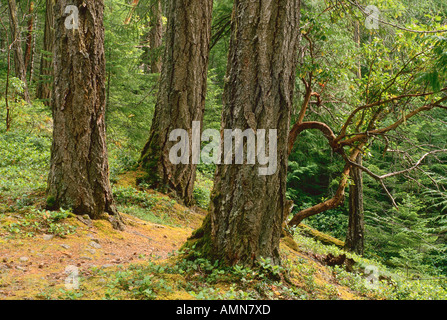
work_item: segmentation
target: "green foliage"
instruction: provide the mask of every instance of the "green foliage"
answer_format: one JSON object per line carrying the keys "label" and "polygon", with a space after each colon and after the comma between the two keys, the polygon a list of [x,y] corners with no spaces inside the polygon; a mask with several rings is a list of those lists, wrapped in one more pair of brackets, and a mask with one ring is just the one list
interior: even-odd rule
{"label": "green foliage", "polygon": [[[335,1],[315,0],[303,3],[301,22],[302,49],[297,70],[295,104],[301,107],[305,90],[303,79],[321,96],[321,106],[313,99],[304,121],[321,121],[331,127],[336,135],[354,108],[364,104],[387,100],[404,94],[417,95],[433,90],[431,95],[393,101],[366,109],[355,116],[347,131],[348,135],[366,131],[375,112],[381,111],[376,127],[388,126],[415,109],[445,96],[441,91],[447,84],[447,39],[445,34],[420,34],[381,24],[378,30],[366,30],[364,16],[354,7]],[[344,284],[367,297],[391,299],[446,299],[445,280],[417,280],[441,278],[447,273],[447,193],[447,155],[440,153],[426,159],[418,169],[384,181],[400,208],[395,209],[386,193],[374,179],[364,174],[364,201],[366,225],[366,257],[352,256],[363,265],[375,265],[383,276],[393,272],[392,282],[378,281],[372,288],[363,272],[351,273],[337,267],[333,269],[339,284]],[[29,106],[21,97],[25,84],[15,76],[12,64],[8,96],[5,98],[6,76],[6,50],[0,50],[0,194],[0,215],[5,221],[0,227],[12,237],[31,237],[43,232],[63,237],[75,231],[65,221],[71,216],[68,211],[45,211],[36,205],[36,199],[44,202],[50,156],[52,128],[51,110],[34,99]],[[148,136],[157,96],[159,75],[146,73],[143,67],[146,52],[142,48],[148,28],[150,2],[140,2],[129,24],[124,24],[130,9],[128,1],[113,0],[105,2],[105,47],[106,61],[107,131],[111,181],[116,184],[120,173],[135,169]],[[136,299],[154,299],[182,288],[198,299],[244,299],[279,298],[303,299],[316,298],[315,292],[323,288],[329,298],[337,298],[335,287],[321,287],[315,279],[316,269],[305,264],[276,266],[267,259],[260,259],[257,269],[238,265],[226,269],[199,256],[196,260],[180,260],[174,265],[150,264],[144,268],[135,267],[117,274],[106,298],[117,298],[121,291]],[[326,138],[318,130],[301,133],[290,157],[287,179],[287,195],[295,204],[292,214],[332,197],[337,187],[344,161],[330,150]],[[364,152],[365,166],[378,175],[409,168],[423,154],[436,148],[444,148],[447,117],[445,109],[433,109],[425,114],[404,122],[398,129],[387,134],[386,138],[375,136]],[[229,41],[229,30],[233,1],[217,0],[214,5],[213,36],[219,35],[210,53],[210,63],[203,129],[220,129],[222,104],[221,99],[225,81]],[[447,3],[437,0],[372,0],[368,4],[378,6],[383,20],[414,30],[444,30],[447,17]],[[119,210],[154,223],[176,225],[176,218],[187,216],[187,212],[177,213],[174,201],[158,193],[151,193],[141,184],[141,189],[114,186],[113,191]],[[307,219],[308,225],[342,240],[347,232],[347,195],[343,206]],[[215,165],[198,165],[194,195],[197,205],[204,209],[208,208]],[[339,248],[325,246],[297,233],[296,238],[300,248],[314,254],[343,253]],[[277,279],[290,273],[292,269],[300,274],[307,290],[281,282]],[[44,2],[38,2],[36,10],[38,24],[36,48],[40,48],[43,39]],[[61,291],[59,297],[65,299],[81,299],[83,292]],[[6,132],[5,122],[7,97],[11,113],[11,130]],[[355,43],[353,35],[356,21],[360,22],[360,47]],[[173,283],[168,275],[185,275],[189,283]],[[19,16],[26,16],[26,3],[19,2]],[[37,50],[35,72],[39,69],[39,53],[48,57],[47,52]],[[46,198],[46,204],[50,206],[56,199]],[[30,90],[32,96],[37,82],[33,81]],[[8,19],[6,11],[1,13],[4,22]],[[359,65],[363,76],[359,79],[357,72]],[[292,124],[298,116],[297,110],[292,117]],[[0,38],[5,39],[4,30],[0,30]]]}
{"label": "green foliage", "polygon": [[[20,197],[29,192],[40,191],[45,189],[50,154],[51,140],[51,132],[49,128],[51,124],[51,120],[43,105],[36,103],[33,107],[25,105],[15,110],[10,132],[5,133],[4,122],[0,122],[0,153],[2,156],[0,159],[0,190],[2,194],[15,198]],[[3,107],[0,112],[3,116]]]}
{"label": "green foliage", "polygon": [[[174,218],[182,214],[187,214],[182,212],[178,213],[174,208],[175,201],[164,195],[157,193],[145,191],[144,189],[140,190],[130,187],[122,187],[118,186],[113,188],[114,199],[120,212],[132,215],[141,219],[144,220],[159,224],[172,225],[177,225]],[[172,210],[169,212],[166,210],[168,209]]]}
{"label": "green foliage", "polygon": [[66,219],[74,215],[68,211],[63,210],[57,211],[52,211],[40,210],[33,208],[28,208],[20,217],[13,220],[6,220],[3,227],[12,237],[33,237],[37,234],[45,233],[54,235],[63,238],[68,235],[73,234],[77,228],[63,221]]}
{"label": "green foliage", "polygon": [[[446,43],[444,34],[428,34],[411,32],[379,23],[379,29],[369,30],[365,28],[365,16],[354,7],[346,8],[334,3],[333,10],[325,11],[327,4],[322,1],[314,1],[304,5],[302,12],[303,56],[300,61],[298,77],[310,84],[313,91],[318,93],[323,102],[321,106],[312,100],[304,121],[319,121],[328,125],[336,135],[352,111],[359,106],[382,101],[401,95],[419,95],[424,92],[436,91],[428,95],[381,104],[367,108],[356,114],[347,129],[348,135],[369,130],[369,122],[376,113],[380,114],[373,129],[391,125],[416,108],[443,97],[438,91],[445,87]],[[440,153],[423,162],[419,169],[384,181],[399,206],[399,211],[394,210],[390,199],[377,181],[364,174],[364,203],[366,219],[366,256],[379,256],[390,265],[400,268],[410,267],[415,270],[434,273],[444,269],[446,239],[443,235],[445,182],[441,182],[446,175],[445,154]],[[306,131],[301,133],[289,158],[287,196],[295,202],[293,213],[312,206],[332,197],[335,193],[344,163],[337,154],[332,154],[325,137],[317,132]],[[370,142],[363,152],[364,165],[377,175],[403,170],[413,165],[424,153],[437,148],[445,148],[445,110],[435,110],[411,119],[385,137],[370,137]],[[374,1],[369,4],[379,7],[381,19],[414,30],[443,30],[446,17],[445,4],[432,0],[429,4],[410,1]],[[319,230],[341,239],[346,235],[348,203],[346,198],[343,206],[306,219],[305,223]],[[305,91],[302,82],[297,80],[298,96],[296,105],[301,106]],[[358,19],[360,27],[360,45],[354,42],[355,25]],[[356,74],[359,66],[361,70],[361,78]]]}
{"label": "green foliage", "polygon": [[345,285],[357,292],[371,299],[404,300],[443,300],[447,299],[447,288],[445,285],[446,278],[438,274],[408,273],[406,269],[391,269],[375,259],[369,259],[351,253],[347,253],[335,246],[328,246],[320,243],[297,232],[294,237],[301,250],[314,254],[323,255],[331,254],[334,256],[345,254],[356,261],[354,268],[355,272],[349,272],[339,266],[330,267],[332,268],[338,283]]}
{"label": "green foliage", "polygon": [[158,292],[162,291],[164,292],[168,292],[172,291],[172,287],[162,278],[157,278],[150,272],[153,272],[153,265],[150,264],[148,268],[143,268],[131,267],[124,271],[119,271],[115,273],[114,280],[108,284],[109,290],[107,293],[106,298],[113,298],[117,293],[111,293],[115,290],[120,290],[128,292],[132,299],[151,300],[156,300]]}
{"label": "green foliage", "polygon": [[200,208],[207,209],[210,201],[210,195],[213,185],[213,181],[205,175],[198,171],[196,181],[194,187],[194,198],[197,204]]}
{"label": "green foliage", "polygon": [[158,201],[159,199],[156,194],[150,194],[136,189],[132,187],[117,187],[113,189],[114,198],[117,204],[128,205],[137,205],[143,208],[151,209]]}

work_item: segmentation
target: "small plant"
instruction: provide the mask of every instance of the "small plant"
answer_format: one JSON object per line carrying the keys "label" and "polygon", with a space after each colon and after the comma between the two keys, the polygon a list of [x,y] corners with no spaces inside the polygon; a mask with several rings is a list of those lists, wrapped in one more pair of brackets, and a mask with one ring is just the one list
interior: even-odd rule
{"label": "small plant", "polygon": [[52,211],[43,210],[43,211],[32,208],[16,221],[14,222],[10,222],[4,225],[4,229],[12,235],[26,237],[33,237],[37,233],[46,233],[53,234],[60,237],[66,237],[67,235],[75,233],[77,227],[64,223],[64,220],[73,215],[72,213],[66,210]]}
{"label": "small plant", "polygon": [[261,257],[259,261],[258,262],[260,268],[262,272],[261,275],[263,277],[268,277],[279,278],[281,274],[283,274],[285,270],[282,266],[273,264],[271,260],[272,259],[265,259]]}
{"label": "small plant", "polygon": [[77,290],[68,290],[60,289],[60,294],[57,298],[61,300],[77,300],[81,299],[84,295],[85,294],[81,291]]}
{"label": "small plant", "polygon": [[107,286],[109,287],[108,296],[113,296],[116,294],[116,290],[126,291],[132,298],[142,300],[155,300],[162,291],[164,294],[174,291],[172,287],[163,277],[155,277],[155,269],[153,264],[149,263],[149,265],[143,268],[135,266],[131,266],[125,271],[118,271],[114,276],[114,280]]}

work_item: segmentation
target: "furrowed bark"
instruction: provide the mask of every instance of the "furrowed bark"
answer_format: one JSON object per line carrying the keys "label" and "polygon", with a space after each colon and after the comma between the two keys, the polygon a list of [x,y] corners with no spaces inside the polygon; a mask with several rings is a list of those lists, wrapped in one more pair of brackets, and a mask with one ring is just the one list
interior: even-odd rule
{"label": "furrowed bark", "polygon": [[201,229],[196,232],[191,239],[198,239],[196,246],[207,255],[228,265],[240,264],[253,265],[262,257],[271,259],[273,263],[280,264],[279,245],[286,210],[286,183],[289,127],[293,98],[298,41],[300,0],[264,1],[252,1],[236,0],[233,11],[232,32],[225,89],[223,98],[224,106],[222,121],[222,129],[250,129],[256,132],[260,129],[277,130],[277,170],[271,175],[261,176],[259,172],[260,164],[250,165],[221,164],[217,166],[209,213]]}
{"label": "furrowed bark", "polygon": [[169,158],[170,148],[178,142],[169,141],[169,134],[176,129],[185,129],[191,134],[193,120],[203,123],[203,117],[205,104],[212,11],[212,0],[170,1],[167,17],[168,21],[166,36],[166,44],[157,102],[148,141],[142,151],[140,162],[141,167],[148,174],[138,182],[145,182],[156,188],[167,191],[172,191],[187,205],[193,205],[193,187],[196,176],[196,164],[192,163],[191,158],[189,164],[172,164]]}
{"label": "furrowed bark", "polygon": [[[106,218],[104,212],[113,216],[109,218],[116,228],[122,229],[121,218],[114,204],[109,178],[109,170],[106,143],[105,116],[105,65],[103,16],[104,4],[102,0],[86,2],[81,0],[61,0],[54,5],[55,23],[54,64],[54,84],[52,108],[54,126],[50,170],[48,181],[47,204],[48,209],[69,208],[77,215],[87,214],[93,219]],[[79,29],[67,29],[64,24],[68,15],[64,13],[67,5],[75,5],[79,11]]]}

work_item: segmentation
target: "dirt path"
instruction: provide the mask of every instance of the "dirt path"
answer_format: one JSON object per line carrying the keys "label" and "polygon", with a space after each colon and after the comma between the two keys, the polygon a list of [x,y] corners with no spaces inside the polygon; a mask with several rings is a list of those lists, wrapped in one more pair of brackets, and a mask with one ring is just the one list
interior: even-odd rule
{"label": "dirt path", "polygon": [[81,222],[82,219],[70,218],[69,223],[77,227],[76,233],[63,238],[40,234],[30,238],[7,239],[5,234],[0,234],[0,299],[33,299],[49,288],[63,286],[69,274],[66,269],[77,270],[81,276],[89,276],[92,268],[106,268],[138,262],[165,258],[174,251],[179,249],[200,221],[200,214],[187,226],[177,228],[155,224],[127,215],[122,214],[127,224],[126,230],[121,232],[113,229],[108,221]]}

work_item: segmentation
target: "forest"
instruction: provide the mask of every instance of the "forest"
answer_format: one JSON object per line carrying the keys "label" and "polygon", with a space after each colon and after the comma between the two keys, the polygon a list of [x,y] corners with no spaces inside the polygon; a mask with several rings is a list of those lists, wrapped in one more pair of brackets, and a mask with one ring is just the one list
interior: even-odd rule
{"label": "forest", "polygon": [[346,300],[447,300],[447,1],[439,0],[0,0],[0,300]]}

